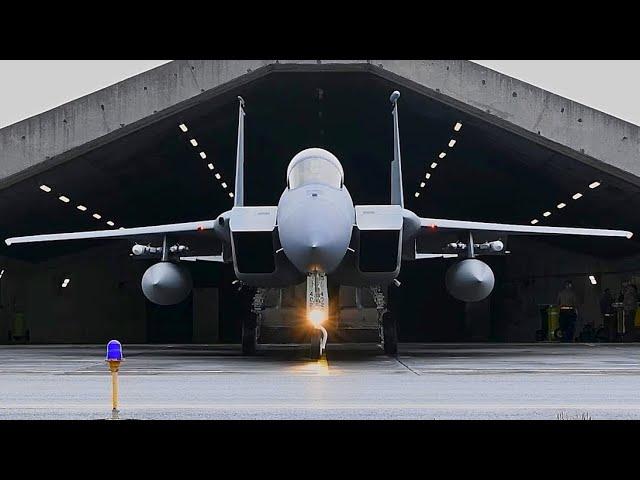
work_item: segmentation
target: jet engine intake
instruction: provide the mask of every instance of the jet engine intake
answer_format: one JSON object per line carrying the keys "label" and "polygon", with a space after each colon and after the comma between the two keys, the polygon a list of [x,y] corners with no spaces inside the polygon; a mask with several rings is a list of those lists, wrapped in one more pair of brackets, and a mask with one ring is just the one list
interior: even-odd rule
{"label": "jet engine intake", "polygon": [[181,265],[167,261],[154,264],[145,271],[141,281],[142,290],[146,298],[152,302],[159,305],[173,305],[179,303],[187,298],[193,287],[192,277],[188,269]]}
{"label": "jet engine intake", "polygon": [[480,301],[489,296],[493,289],[495,281],[494,275],[490,267],[485,263],[479,260],[470,258],[457,263],[451,266],[447,271],[445,278],[445,284],[448,292],[456,299],[467,302],[475,302]]}

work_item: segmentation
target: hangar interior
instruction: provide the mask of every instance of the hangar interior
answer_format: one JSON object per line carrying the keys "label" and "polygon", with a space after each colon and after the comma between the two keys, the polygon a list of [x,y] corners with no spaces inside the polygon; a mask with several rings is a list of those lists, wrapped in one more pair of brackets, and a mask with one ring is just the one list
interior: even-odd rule
{"label": "hangar interior", "polygon": [[[51,158],[0,179],[0,233],[3,239],[11,236],[138,226],[211,219],[232,206],[237,119],[237,95],[246,101],[245,196],[247,205],[276,205],[284,187],[287,163],[301,149],[316,146],[332,151],[343,163],[346,184],[356,204],[388,204],[393,134],[389,93],[397,89],[403,94],[399,103],[405,206],[421,216],[525,224],[537,219],[540,224],[640,230],[638,177],[532,134],[526,134],[472,105],[468,105],[367,64],[309,64],[281,66],[202,92],[166,110],[112,132],[100,140]],[[150,262],[131,258],[131,242],[109,240],[2,246],[0,254],[0,343],[102,343],[114,337],[128,343],[203,343],[239,341],[241,318],[248,311],[249,299],[232,284],[235,278],[232,265],[193,264],[194,291],[184,303],[161,308],[146,301],[140,290],[140,278]],[[496,287],[489,299],[474,305],[454,300],[445,290],[444,275],[453,258],[402,263],[401,287],[394,290],[391,307],[397,312],[400,341],[533,341],[540,324],[540,305],[552,304],[565,279],[572,279],[580,301],[579,324],[602,322],[598,302],[604,287],[617,294],[622,280],[640,275],[640,245],[636,236],[630,240],[544,237],[509,237],[506,255],[486,259],[496,274]],[[354,289],[343,288],[340,295],[342,316],[371,323],[373,303],[364,295],[362,310],[356,308]],[[273,317],[286,321],[281,297],[270,302]],[[294,289],[283,293],[285,306],[293,306]],[[25,136],[13,135],[15,142],[29,142]],[[105,102],[102,111],[113,106]]]}

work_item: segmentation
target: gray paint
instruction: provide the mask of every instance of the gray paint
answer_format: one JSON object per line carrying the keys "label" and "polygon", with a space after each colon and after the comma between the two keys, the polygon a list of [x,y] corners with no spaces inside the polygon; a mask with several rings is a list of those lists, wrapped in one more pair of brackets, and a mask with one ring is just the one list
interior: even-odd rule
{"label": "gray paint", "polygon": [[145,272],[141,281],[141,287],[146,297],[151,301],[159,305],[173,305],[181,302],[190,294],[193,285],[191,276],[189,272],[183,265],[166,261],[161,261],[149,267]]}
{"label": "gray paint", "polygon": [[485,299],[492,292],[495,281],[494,275],[490,267],[485,263],[479,260],[472,258],[467,258],[451,266],[448,270],[445,277],[446,288],[452,296],[459,300],[467,302],[478,302]]}

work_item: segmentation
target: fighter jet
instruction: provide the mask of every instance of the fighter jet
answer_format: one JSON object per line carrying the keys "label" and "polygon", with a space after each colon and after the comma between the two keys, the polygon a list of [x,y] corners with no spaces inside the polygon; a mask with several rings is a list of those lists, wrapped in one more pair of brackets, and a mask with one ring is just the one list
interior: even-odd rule
{"label": "fighter jet", "polygon": [[[152,302],[162,305],[176,304],[185,299],[192,289],[191,277],[184,261],[232,262],[237,279],[254,294],[251,311],[242,321],[242,352],[250,355],[256,351],[267,291],[306,283],[306,318],[301,319],[309,328],[311,340],[310,356],[318,359],[325,349],[328,335],[323,325],[329,316],[329,290],[335,296],[339,290],[328,288],[328,283],[370,290],[376,304],[381,344],[388,355],[398,354],[396,320],[387,304],[386,288],[397,282],[402,261],[426,260],[445,256],[460,259],[446,272],[445,283],[450,294],[461,301],[474,302],[485,299],[492,291],[495,279],[491,268],[476,257],[484,255],[503,255],[508,235],[573,235],[632,238],[629,231],[490,223],[421,217],[404,207],[398,109],[399,91],[391,93],[394,153],[390,166],[391,192],[389,205],[355,205],[346,186],[343,168],[337,157],[322,148],[308,148],[295,155],[287,167],[286,185],[277,206],[246,206],[244,199],[244,100],[239,96],[239,105],[234,206],[214,219],[192,222],[110,230],[24,236],[6,239],[7,245],[26,243],[86,239],[129,239],[136,242],[131,255],[160,260],[147,269],[141,280],[142,292]],[[196,237],[222,245],[221,254],[212,256],[190,256],[188,244]],[[431,249],[427,252],[417,252],[417,237]]]}

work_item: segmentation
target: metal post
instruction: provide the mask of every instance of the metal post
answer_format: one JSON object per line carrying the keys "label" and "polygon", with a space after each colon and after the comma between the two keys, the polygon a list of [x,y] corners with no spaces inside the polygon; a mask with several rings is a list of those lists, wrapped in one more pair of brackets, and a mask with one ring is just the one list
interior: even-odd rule
{"label": "metal post", "polygon": [[111,372],[112,382],[112,411],[117,414],[118,411],[118,374],[120,361],[109,361],[109,367]]}

